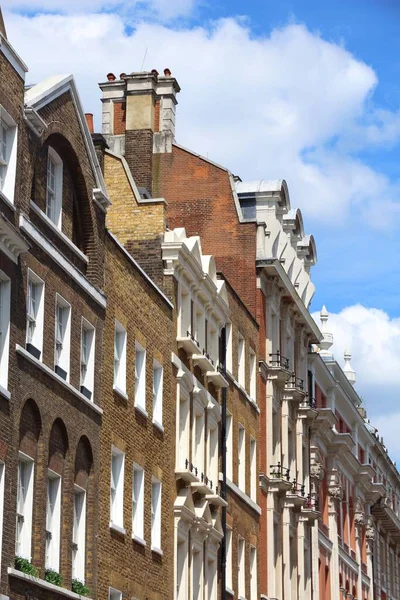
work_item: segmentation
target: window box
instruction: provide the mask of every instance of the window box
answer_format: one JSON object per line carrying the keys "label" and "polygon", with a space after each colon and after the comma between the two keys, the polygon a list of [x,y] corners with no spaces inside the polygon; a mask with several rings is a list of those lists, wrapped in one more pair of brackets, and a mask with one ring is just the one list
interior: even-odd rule
{"label": "window box", "polygon": [[91,401],[92,393],[89,389],[82,385],[81,384],[80,389],[81,393],[87,398]]}
{"label": "window box", "polygon": [[30,343],[26,343],[26,350],[31,354],[38,360],[40,360],[41,355],[41,351],[32,344]]}
{"label": "window box", "polygon": [[56,364],[55,369],[56,374],[63,378],[65,380],[67,380],[67,372],[58,365],[57,366]]}

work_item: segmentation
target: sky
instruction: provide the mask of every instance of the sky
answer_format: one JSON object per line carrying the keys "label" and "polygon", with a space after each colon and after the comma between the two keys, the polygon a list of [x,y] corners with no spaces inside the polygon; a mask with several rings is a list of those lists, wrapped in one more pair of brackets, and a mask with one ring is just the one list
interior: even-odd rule
{"label": "sky", "polygon": [[356,387],[392,456],[400,462],[400,412],[397,375],[400,364],[400,267],[400,1],[391,0],[203,0],[0,0],[10,41],[29,67],[27,83],[35,83],[52,74],[74,73],[86,112],[94,112],[96,130],[100,130],[100,93],[96,83],[106,80],[106,73],[170,68],[182,88],[177,113],[177,142],[220,163],[245,180],[285,178],[288,183],[292,207],[301,208],[307,233],[315,235],[319,262],[311,273],[317,289],[311,308],[316,321],[323,303],[330,313],[329,325],[335,338],[334,355],[342,365],[345,346],[353,352],[352,364],[357,374]]}

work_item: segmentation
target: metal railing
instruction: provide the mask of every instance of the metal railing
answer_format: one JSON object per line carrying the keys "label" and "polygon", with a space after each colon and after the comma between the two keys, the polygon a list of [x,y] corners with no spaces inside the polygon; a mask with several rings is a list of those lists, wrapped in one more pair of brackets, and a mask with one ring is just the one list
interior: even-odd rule
{"label": "metal railing", "polygon": [[301,485],[294,479],[292,483],[292,485],[291,492],[294,494],[299,494],[304,497],[305,495],[305,484]]}
{"label": "metal railing", "polygon": [[280,351],[275,352],[277,353],[271,353],[269,354],[270,360],[271,365],[274,366],[283,368],[287,370],[289,370],[289,359],[281,355]]}
{"label": "metal railing", "polygon": [[282,466],[280,462],[278,462],[277,465],[270,465],[270,476],[274,478],[284,479],[288,481],[289,483],[290,479],[290,469]]}
{"label": "metal railing", "polygon": [[196,344],[198,348],[200,348],[200,344],[199,343],[194,336],[190,331],[187,331],[187,337],[188,337]]}
{"label": "metal railing", "polygon": [[317,511],[319,510],[319,507],[318,498],[310,496],[312,495],[310,493],[307,497],[304,508]]}
{"label": "metal railing", "polygon": [[294,372],[293,372],[291,376],[288,380],[285,385],[285,387],[290,388],[295,388],[304,391],[304,380],[296,376]]}
{"label": "metal railing", "polygon": [[197,467],[187,459],[185,461],[185,469],[190,471],[192,473],[197,477],[198,475],[198,471]]}

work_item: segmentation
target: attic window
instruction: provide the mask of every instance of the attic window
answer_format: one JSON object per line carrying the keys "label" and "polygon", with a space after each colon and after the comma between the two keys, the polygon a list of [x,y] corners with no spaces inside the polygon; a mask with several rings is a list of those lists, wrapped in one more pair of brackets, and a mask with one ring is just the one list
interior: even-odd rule
{"label": "attic window", "polygon": [[0,104],[0,191],[12,204],[14,201],[14,195],[16,168],[17,138],[17,127],[15,122]]}
{"label": "attic window", "polygon": [[62,160],[56,152],[50,147],[48,148],[47,171],[46,202],[46,214],[51,221],[61,230],[62,200],[62,190],[63,168]]}

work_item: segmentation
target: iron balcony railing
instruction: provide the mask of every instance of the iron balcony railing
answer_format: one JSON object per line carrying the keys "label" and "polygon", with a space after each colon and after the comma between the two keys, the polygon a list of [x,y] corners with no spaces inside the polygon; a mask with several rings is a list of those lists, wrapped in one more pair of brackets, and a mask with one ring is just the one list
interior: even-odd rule
{"label": "iron balcony railing", "polygon": [[307,395],[304,401],[310,408],[315,409],[316,407],[316,399],[313,397],[307,394]]}
{"label": "iron balcony railing", "polygon": [[289,370],[289,359],[281,355],[280,351],[275,352],[277,353],[270,353],[269,356],[270,358],[270,362],[272,366],[284,368],[284,369]]}
{"label": "iron balcony railing", "polygon": [[293,372],[291,376],[287,382],[286,383],[286,387],[289,388],[296,388],[302,391],[304,391],[304,380],[296,376],[294,372]]}
{"label": "iron balcony railing", "polygon": [[197,477],[198,475],[198,471],[197,467],[187,459],[185,461],[185,469],[190,471],[192,473]]}
{"label": "iron balcony railing", "polygon": [[305,508],[317,511],[319,510],[319,507],[318,498],[315,497],[313,498],[310,493],[307,497],[305,505]]}
{"label": "iron balcony railing", "polygon": [[305,495],[305,484],[301,485],[294,479],[292,483],[292,485],[291,492],[294,494],[298,494],[304,497]]}
{"label": "iron balcony railing", "polygon": [[290,469],[282,466],[280,462],[278,462],[277,465],[270,465],[270,473],[271,477],[279,479],[285,479],[290,482]]}
{"label": "iron balcony railing", "polygon": [[198,348],[200,348],[200,344],[199,343],[194,336],[190,331],[187,331],[187,337],[188,337],[196,344]]}

